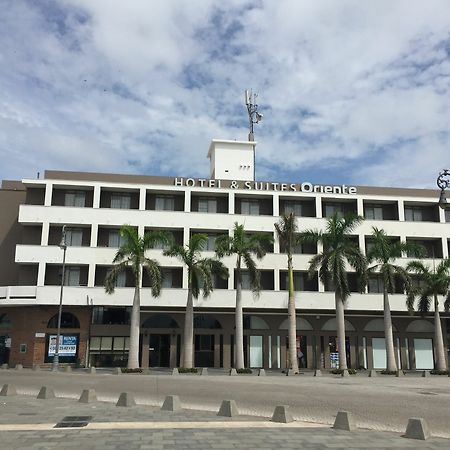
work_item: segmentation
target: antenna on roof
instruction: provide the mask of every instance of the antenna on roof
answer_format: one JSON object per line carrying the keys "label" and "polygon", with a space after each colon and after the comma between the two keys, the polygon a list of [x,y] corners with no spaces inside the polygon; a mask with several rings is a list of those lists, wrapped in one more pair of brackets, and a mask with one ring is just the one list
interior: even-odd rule
{"label": "antenna on roof", "polygon": [[249,118],[249,130],[248,141],[254,141],[254,125],[260,122],[263,118],[263,114],[258,112],[258,106],[256,100],[258,95],[257,93],[253,94],[252,90],[245,90],[245,100]]}

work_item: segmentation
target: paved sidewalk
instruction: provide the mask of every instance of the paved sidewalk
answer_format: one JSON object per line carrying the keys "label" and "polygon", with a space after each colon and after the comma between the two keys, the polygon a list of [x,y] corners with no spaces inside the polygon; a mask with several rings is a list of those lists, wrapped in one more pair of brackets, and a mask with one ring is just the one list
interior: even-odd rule
{"label": "paved sidewalk", "polygon": [[[442,438],[432,438],[426,441],[417,441],[403,438],[400,434],[360,430],[352,432],[334,430],[327,426],[316,426],[306,423],[278,424],[272,423],[263,418],[240,416],[230,419],[219,417],[214,412],[187,410],[172,412],[162,411],[156,407],[139,405],[132,407],[116,407],[114,403],[100,402],[82,404],[72,399],[39,400],[32,396],[18,395],[9,397],[0,397],[0,448],[5,450],[34,449],[58,449],[129,450],[140,449],[168,450],[175,449],[259,449],[346,449],[439,449],[449,449],[450,441]],[[66,416],[92,416],[85,428],[52,428]],[[10,430],[19,425],[28,431]]]}

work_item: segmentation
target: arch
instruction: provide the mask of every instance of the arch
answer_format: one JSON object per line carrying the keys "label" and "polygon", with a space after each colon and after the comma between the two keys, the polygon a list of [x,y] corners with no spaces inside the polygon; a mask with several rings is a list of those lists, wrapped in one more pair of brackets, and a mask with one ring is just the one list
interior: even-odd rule
{"label": "arch", "polygon": [[[368,322],[364,327],[364,331],[369,331],[376,332],[374,331],[384,332],[384,319],[380,318],[376,318],[378,319],[373,319]],[[392,327],[394,332],[397,332],[397,329],[393,323]]]}
{"label": "arch", "polygon": [[219,321],[213,317],[212,317],[208,315],[198,315],[194,317],[194,328],[211,329],[221,329],[222,327]]}
{"label": "arch", "polygon": [[142,328],[179,328],[178,323],[170,315],[162,313],[163,314],[155,314],[145,319],[142,325]]}
{"label": "arch", "polygon": [[[310,322],[303,318],[297,317],[296,320],[296,326],[297,330],[305,331],[309,331],[314,329],[313,328],[310,323]],[[287,318],[280,324],[279,329],[282,330],[288,330],[289,326],[289,319]]]}
{"label": "arch", "polygon": [[[80,328],[80,324],[78,318],[73,314],[69,312],[62,312],[61,319],[61,328]],[[57,328],[58,324],[58,314],[53,315],[49,321],[48,320],[47,328]]]}
{"label": "arch", "polygon": [[244,329],[261,330],[266,330],[270,329],[269,325],[267,324],[266,320],[258,316],[250,315],[244,315]]}
{"label": "arch", "polygon": [[4,329],[5,328],[10,328],[12,325],[11,321],[6,313],[0,315],[0,328]]}
{"label": "arch", "polygon": [[434,332],[434,326],[430,321],[422,319],[417,319],[419,320],[413,320],[406,328],[406,332],[420,332],[425,333]]}
{"label": "arch", "polygon": [[[325,322],[321,329],[324,331],[336,331],[337,329],[337,325],[336,318],[331,318]],[[355,331],[355,329],[353,325],[347,320],[345,320],[345,331]]]}

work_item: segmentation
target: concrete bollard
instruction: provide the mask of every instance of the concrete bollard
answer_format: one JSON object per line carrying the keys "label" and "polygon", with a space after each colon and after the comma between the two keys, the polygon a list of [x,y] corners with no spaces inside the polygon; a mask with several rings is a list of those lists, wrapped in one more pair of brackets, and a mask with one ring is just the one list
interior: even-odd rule
{"label": "concrete bollard", "polygon": [[122,371],[120,367],[117,367],[113,369],[113,374],[116,375],[121,375],[122,373]]}
{"label": "concrete bollard", "polygon": [[16,364],[15,369],[16,370],[21,370],[23,369],[23,365],[21,364]]}
{"label": "concrete bollard", "polygon": [[352,431],[356,428],[353,419],[352,415],[349,412],[345,411],[339,411],[337,414],[333,427],[335,429],[343,430],[348,431]]}
{"label": "concrete bollard", "polygon": [[36,398],[39,399],[54,399],[55,397],[54,390],[45,386],[42,386]]}
{"label": "concrete bollard", "polygon": [[223,400],[219,410],[216,416],[231,417],[239,415],[239,412],[235,401],[233,400]]}
{"label": "concrete bollard", "polygon": [[0,396],[10,396],[17,395],[16,390],[14,385],[8,384],[4,384],[0,392]]}
{"label": "concrete bollard", "polygon": [[7,363],[3,363],[1,366],[2,371],[3,370],[5,370],[9,369],[9,365]]}
{"label": "concrete bollard", "polygon": [[201,368],[200,375],[205,376],[203,375],[208,375],[208,369],[206,368]]}
{"label": "concrete bollard", "polygon": [[259,369],[258,376],[266,376],[266,374],[265,369],[261,369],[263,368]]}
{"label": "concrete bollard", "polygon": [[280,406],[276,406],[273,414],[271,420],[272,422],[283,423],[288,423],[293,422],[293,420],[292,416],[288,410],[289,407],[286,405],[278,405]]}
{"label": "concrete bollard", "polygon": [[168,411],[174,411],[181,410],[182,408],[180,400],[178,396],[174,395],[169,395],[171,396],[166,396],[163,405],[161,406],[161,410]]}
{"label": "concrete bollard", "polygon": [[134,406],[136,405],[134,397],[132,394],[125,392],[120,394],[119,398],[116,404],[116,406],[125,407],[129,407]]}
{"label": "concrete bollard", "polygon": [[230,371],[229,375],[232,376],[236,376],[238,375],[236,369],[234,368],[233,367]]}
{"label": "concrete bollard", "polygon": [[179,371],[178,368],[173,368],[172,371],[172,375],[179,375]]}
{"label": "concrete bollard", "polygon": [[425,369],[422,373],[421,377],[430,377],[430,372],[426,370]]}
{"label": "concrete bollard", "polygon": [[421,440],[429,439],[430,435],[426,421],[422,418],[410,418],[408,421],[406,432],[404,436],[405,438]]}
{"label": "concrete bollard", "polygon": [[396,377],[404,377],[404,372],[401,370],[397,370],[396,375]]}
{"label": "concrete bollard", "polygon": [[346,369],[344,369],[341,374],[342,377],[348,377],[350,376],[348,370]]}
{"label": "concrete bollard", "polygon": [[73,372],[72,371],[72,367],[69,365],[65,367],[64,372],[69,373]]}
{"label": "concrete bollard", "polygon": [[369,372],[369,375],[367,376],[372,377],[377,377],[378,375],[375,369],[371,369]]}
{"label": "concrete bollard", "polygon": [[78,401],[81,403],[89,403],[96,402],[97,400],[96,393],[94,389],[87,389],[83,390],[80,397]]}
{"label": "concrete bollard", "polygon": [[41,370],[40,365],[33,365],[32,368],[33,371],[39,371]]}
{"label": "concrete bollard", "polygon": [[88,371],[89,374],[96,374],[96,368],[94,367],[90,367]]}
{"label": "concrete bollard", "polygon": [[299,375],[299,372],[296,372],[292,369],[287,369],[286,374],[286,376],[290,376]]}
{"label": "concrete bollard", "polygon": [[312,376],[317,377],[321,377],[322,375],[322,374],[321,370],[317,369],[314,371],[314,375]]}

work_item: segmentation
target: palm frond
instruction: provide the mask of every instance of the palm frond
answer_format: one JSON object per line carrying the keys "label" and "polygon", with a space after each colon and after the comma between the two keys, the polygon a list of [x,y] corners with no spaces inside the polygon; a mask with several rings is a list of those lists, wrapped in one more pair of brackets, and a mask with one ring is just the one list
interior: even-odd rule
{"label": "palm frond", "polygon": [[162,275],[160,266],[158,262],[154,259],[145,258],[144,263],[144,269],[148,275],[150,280],[151,290],[153,297],[157,297],[160,295],[162,284]]}
{"label": "palm frond", "polygon": [[114,293],[117,281],[119,274],[125,271],[126,271],[127,267],[129,267],[126,261],[121,263],[117,264],[110,268],[106,275],[104,282],[104,285],[106,293],[110,294]]}

